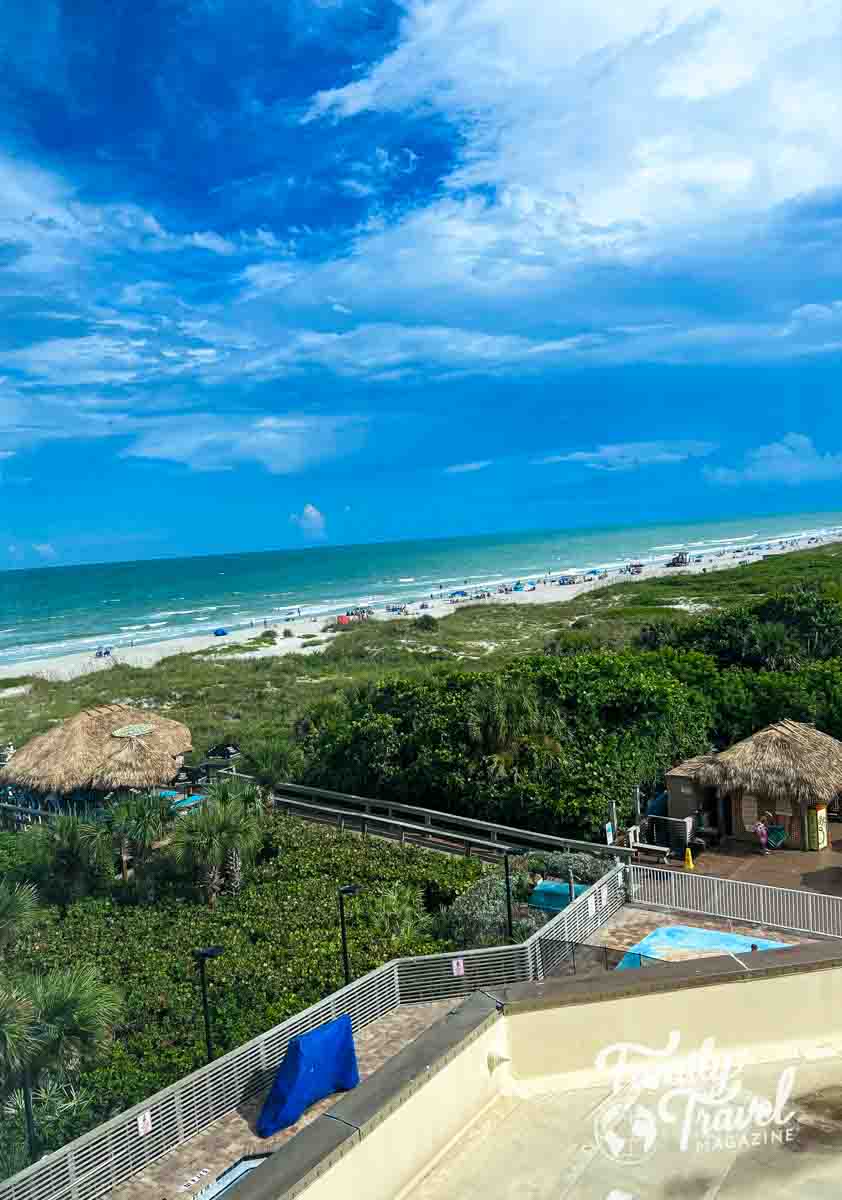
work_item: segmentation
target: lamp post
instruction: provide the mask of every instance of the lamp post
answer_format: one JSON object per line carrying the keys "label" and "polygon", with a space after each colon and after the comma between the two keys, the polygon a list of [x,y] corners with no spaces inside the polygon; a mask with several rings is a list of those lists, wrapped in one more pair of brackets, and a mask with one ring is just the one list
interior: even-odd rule
{"label": "lamp post", "polygon": [[504,862],[506,893],[507,915],[507,928],[508,938],[511,943],[514,939],[513,926],[511,881],[509,857],[512,851],[509,849],[504,850]]}
{"label": "lamp post", "polygon": [[207,1061],[211,1062],[213,1058],[213,1052],[207,990],[206,966],[207,960],[218,957],[224,952],[224,948],[220,946],[212,946],[200,949],[194,949],[192,953],[198,967],[200,978],[206,1039]]}
{"label": "lamp post", "polygon": [[346,985],[351,984],[351,975],[347,941],[347,934],[344,903],[346,897],[355,896],[363,889],[358,885],[344,885],[338,889],[338,894],[343,964]]}

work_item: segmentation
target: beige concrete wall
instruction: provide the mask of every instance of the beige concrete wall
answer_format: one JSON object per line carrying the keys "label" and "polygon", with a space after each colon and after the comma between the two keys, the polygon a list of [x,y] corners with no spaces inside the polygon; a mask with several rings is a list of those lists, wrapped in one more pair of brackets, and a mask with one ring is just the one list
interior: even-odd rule
{"label": "beige concrete wall", "polygon": [[[541,1079],[541,1087],[563,1090],[594,1085],[604,1079],[595,1066],[599,1053],[614,1043],[633,1043],[650,1049],[665,1048],[671,1030],[680,1033],[680,1048],[672,1062],[698,1050],[706,1038],[714,1038],[717,1049],[743,1050],[749,1063],[797,1056],[800,1048],[810,1046],[813,1054],[818,1041],[842,1050],[842,964],[840,968],[628,997],[594,1003],[511,1014],[506,1017],[512,1061],[510,1085],[515,1092],[528,1093],[530,1081]],[[644,1056],[631,1055],[629,1061],[643,1063]]]}
{"label": "beige concrete wall", "polygon": [[509,1053],[506,1022],[500,1019],[446,1065],[420,1086],[416,1092],[302,1193],[303,1200],[395,1200],[422,1172],[430,1167],[460,1132],[499,1095],[501,1085],[507,1074]]}

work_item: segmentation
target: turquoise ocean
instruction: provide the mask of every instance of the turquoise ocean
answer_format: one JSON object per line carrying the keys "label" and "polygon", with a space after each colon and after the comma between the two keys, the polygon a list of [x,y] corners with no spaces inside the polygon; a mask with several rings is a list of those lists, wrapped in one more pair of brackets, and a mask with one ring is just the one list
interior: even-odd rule
{"label": "turquoise ocean", "polygon": [[429,597],[431,592],[460,587],[479,588],[545,573],[617,567],[631,560],[662,562],[681,549],[700,554],[809,536],[842,536],[842,512],[738,519],[720,522],[537,532],[195,557],[0,572],[0,664],[88,651],[105,644],[114,648],[208,633],[217,627],[240,628],[265,621],[281,622],[300,610],[302,617],[329,616],[363,603],[379,607]]}

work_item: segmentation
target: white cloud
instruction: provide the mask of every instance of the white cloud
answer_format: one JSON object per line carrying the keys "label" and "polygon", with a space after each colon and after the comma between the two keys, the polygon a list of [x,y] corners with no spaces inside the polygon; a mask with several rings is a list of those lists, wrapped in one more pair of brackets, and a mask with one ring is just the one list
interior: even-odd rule
{"label": "white cloud", "polygon": [[56,550],[51,543],[46,542],[44,543],[32,543],[32,549],[42,558],[48,560],[54,559],[57,554]]}
{"label": "white cloud", "polygon": [[158,297],[167,290],[167,285],[161,282],[148,280],[124,286],[119,295],[119,303],[128,307],[136,307],[144,305],[148,301]]}
{"label": "white cloud", "polygon": [[312,537],[324,537],[326,532],[326,520],[323,514],[311,503],[306,503],[300,513],[290,515],[290,522],[295,525],[304,533]]}
{"label": "white cloud", "polygon": [[213,253],[226,256],[234,254],[237,248],[231,241],[211,231],[193,233],[188,237],[187,242],[198,248],[205,249]]}
{"label": "white cloud", "polygon": [[196,413],[183,416],[163,416],[145,421],[136,431],[136,439],[123,453],[124,457],[166,460],[182,463],[194,470],[209,471],[227,470],[247,462],[257,462],[272,474],[289,474],[298,472],[318,462],[352,452],[362,444],[365,436],[365,420],[359,417],[311,416],[288,415],[259,417],[225,416],[207,413]]}
{"label": "white cloud", "polygon": [[244,298],[253,298],[288,289],[296,280],[296,274],[291,263],[286,260],[253,264],[245,268],[242,274],[242,279],[247,286],[244,292]]}
{"label": "white cloud", "polygon": [[811,482],[827,482],[842,478],[842,453],[822,453],[818,451],[810,438],[804,434],[788,433],[778,441],[761,446],[747,452],[743,466],[739,468],[705,468],[705,475],[711,482],[728,485],[750,483],[795,485]]}
{"label": "white cloud", "polygon": [[655,441],[648,442],[601,445],[594,450],[573,452],[568,454],[548,456],[540,460],[538,465],[569,463],[579,463],[594,469],[616,471],[624,471],[652,465],[669,465],[683,462],[691,458],[707,456],[717,448],[714,444],[700,441]]}
{"label": "white cloud", "polygon": [[482,470],[492,465],[492,460],[483,460],[448,466],[445,470],[445,473],[454,474],[468,473]]}
{"label": "white cloud", "polygon": [[634,4],[587,4],[582,0],[531,0],[525,20],[523,0],[407,0],[396,48],[360,78],[314,97],[306,119],[346,120],[367,112],[436,112],[458,130],[462,147],[439,200],[387,227],[376,221],[361,232],[346,260],[317,269],[312,277],[348,294],[416,300],[430,292],[456,305],[468,296],[496,303],[571,291],[571,311],[576,312],[574,271],[613,262],[633,266],[678,249],[693,257],[720,260],[723,231],[735,230],[730,255],[738,264],[742,248],[734,221],[760,235],[765,217],[784,202],[842,182],[842,73],[838,70],[842,12],[836,0],[789,0],[778,6],[756,0],[641,0]]}

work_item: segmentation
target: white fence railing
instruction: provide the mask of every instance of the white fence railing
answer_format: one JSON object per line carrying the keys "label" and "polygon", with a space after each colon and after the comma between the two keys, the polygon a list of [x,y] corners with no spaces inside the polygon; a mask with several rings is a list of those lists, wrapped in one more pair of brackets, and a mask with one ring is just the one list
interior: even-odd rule
{"label": "white fence railing", "polygon": [[842,938],[842,898],[803,890],[788,889],[654,867],[634,865],[628,867],[628,902],[689,912],[789,930],[796,932]]}
{"label": "white fence railing", "polygon": [[[623,866],[613,870],[522,944],[394,960],[373,971],[270,1030],[161,1091],[154,1096],[49,1155],[0,1184],[0,1200],[95,1200],[108,1194],[143,1168],[268,1087],[291,1039],[343,1013],[350,1014],[355,1032],[404,1004],[462,996],[478,990],[540,980],[570,954],[570,941],[583,940],[608,920],[624,903]],[[150,1113],[151,1125],[138,1119]]]}

